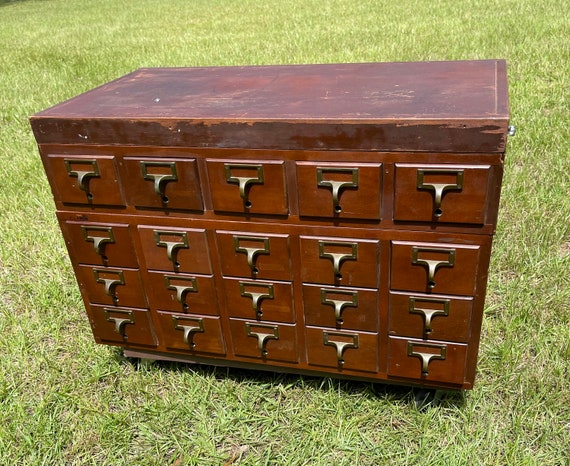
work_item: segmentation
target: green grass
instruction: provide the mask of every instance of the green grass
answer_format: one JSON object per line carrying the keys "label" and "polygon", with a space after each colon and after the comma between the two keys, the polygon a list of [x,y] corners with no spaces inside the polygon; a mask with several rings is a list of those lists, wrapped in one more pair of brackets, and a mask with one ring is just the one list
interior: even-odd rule
{"label": "green grass", "polygon": [[[0,464],[222,465],[234,458],[236,464],[333,465],[567,465],[570,448],[570,124],[570,14],[565,0],[398,1],[364,0],[192,0],[88,1],[84,0],[0,1]],[[377,395],[369,384],[211,368],[124,360],[119,350],[94,344],[55,218],[52,198],[27,120],[29,115],[140,67],[465,59],[500,58],[508,59],[512,120],[519,133],[509,141],[498,229],[491,266],[477,381],[473,391],[444,398],[440,406],[417,410],[409,389],[382,388]]]}

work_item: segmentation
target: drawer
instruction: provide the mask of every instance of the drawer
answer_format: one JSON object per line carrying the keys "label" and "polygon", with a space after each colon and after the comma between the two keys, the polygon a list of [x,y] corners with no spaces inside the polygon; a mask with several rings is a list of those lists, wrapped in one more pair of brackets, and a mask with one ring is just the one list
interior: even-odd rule
{"label": "drawer", "polygon": [[473,303],[473,297],[459,297],[440,295],[415,294],[391,292],[389,308],[389,335],[422,338],[428,338],[432,340],[444,340],[460,342],[468,342],[470,335],[470,325]]}
{"label": "drawer", "polygon": [[223,160],[207,159],[207,168],[214,210],[222,212],[233,212],[259,214],[287,215],[289,213],[285,177],[285,166],[283,161]]}
{"label": "drawer", "polygon": [[388,376],[409,378],[419,380],[445,382],[453,384],[462,384],[464,380],[467,352],[467,345],[456,343],[445,343],[394,337],[390,337],[388,347]]}
{"label": "drawer", "polygon": [[300,236],[301,256],[301,277],[303,282],[309,282],[340,286],[350,286],[372,288],[377,288],[379,271],[378,265],[379,241],[348,238],[330,237],[332,238]]}
{"label": "drawer", "polygon": [[157,341],[149,310],[123,307],[109,307],[97,305],[88,305],[87,311],[94,336],[98,343],[115,344],[119,344],[122,346],[157,346]]}
{"label": "drawer", "polygon": [[228,309],[227,310],[228,314],[233,317],[239,317],[249,319],[256,319],[260,321],[270,321],[294,323],[295,319],[292,284],[290,282],[268,281],[236,279],[224,278],[224,290]]}
{"label": "drawer", "polygon": [[374,333],[367,333],[306,327],[308,360],[310,365],[320,366],[337,369],[339,371],[347,370],[354,371],[377,372],[378,368],[378,335]]}
{"label": "drawer", "polygon": [[423,292],[433,292],[447,294],[472,295],[475,290],[476,279],[480,249],[479,245],[467,245],[432,243],[421,243],[392,241],[391,270],[391,288],[395,290],[403,290]]}
{"label": "drawer", "polygon": [[199,314],[214,315],[219,315],[218,302],[216,295],[214,281],[212,276],[196,275],[176,273],[166,273],[158,271],[148,271],[150,293],[149,294],[150,307],[154,310],[159,309],[173,312]]}
{"label": "drawer", "polygon": [[107,205],[112,206],[125,206],[120,186],[115,157],[111,156],[65,155],[49,154],[46,159],[51,175],[52,182],[55,186],[59,199],[65,204]]}
{"label": "drawer", "polygon": [[305,320],[306,325],[326,327],[369,331],[374,332],[378,331],[379,310],[378,305],[378,293],[374,290],[361,289],[344,287],[330,287],[314,285],[303,285],[303,301]]}
{"label": "drawer", "polygon": [[157,314],[161,332],[164,339],[163,342],[168,349],[177,350],[182,350],[198,354],[205,353],[224,355],[226,352],[219,318],[185,314],[159,312]]}
{"label": "drawer", "polygon": [[287,281],[291,280],[290,263],[290,246],[289,235],[261,234],[254,234],[246,232],[217,231],[216,236],[220,261],[223,275],[228,276],[246,277],[275,280]]}
{"label": "drawer", "polygon": [[100,267],[85,265],[80,265],[76,269],[78,279],[82,287],[85,291],[90,302],[109,305],[135,307],[147,307],[147,304],[142,283],[138,269]]}
{"label": "drawer", "polygon": [[395,171],[395,187],[394,220],[418,222],[429,222],[436,221],[441,222],[475,224],[484,224],[491,169],[489,165],[432,165],[396,164]]}
{"label": "drawer", "polygon": [[124,168],[128,182],[125,186],[125,194],[128,204],[141,208],[203,211],[203,205],[197,168],[196,159],[154,158],[144,158],[124,157],[123,162]]}
{"label": "drawer", "polygon": [[201,274],[207,275],[212,273],[205,229],[187,229],[151,226],[139,226],[138,229],[145,260],[148,269]]}
{"label": "drawer", "polygon": [[230,319],[230,324],[234,351],[236,356],[255,358],[264,361],[272,360],[297,363],[298,359],[298,355],[296,329],[294,325],[280,323],[258,322],[251,320],[246,320]]}
{"label": "drawer", "polygon": [[296,166],[300,216],[376,220],[380,219],[382,185],[382,164],[363,164],[351,163],[347,164],[329,163],[298,162]]}
{"label": "drawer", "polygon": [[131,237],[129,225],[108,223],[85,223],[70,221],[62,222],[60,224],[65,236],[66,242],[74,262],[97,265],[139,268]]}

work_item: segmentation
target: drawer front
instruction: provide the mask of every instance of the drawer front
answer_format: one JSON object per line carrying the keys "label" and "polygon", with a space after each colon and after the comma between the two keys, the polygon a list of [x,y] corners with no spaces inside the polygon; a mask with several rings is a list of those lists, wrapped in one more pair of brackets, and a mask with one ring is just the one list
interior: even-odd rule
{"label": "drawer front", "polygon": [[378,320],[379,312],[377,291],[371,290],[342,287],[332,287],[313,285],[303,285],[303,300],[305,320],[306,325],[343,329],[351,329],[378,332]]}
{"label": "drawer front", "polygon": [[214,281],[212,276],[168,273],[156,271],[152,271],[147,273],[150,279],[149,284],[150,292],[149,297],[150,305],[153,310],[159,309],[173,312],[212,315],[219,315],[218,302],[216,295]]}
{"label": "drawer front", "polygon": [[267,361],[271,360],[297,363],[298,359],[297,339],[295,326],[281,323],[259,322],[252,320],[246,320],[230,319],[230,324],[233,342],[233,346],[236,356],[255,358],[261,361]]}
{"label": "drawer front", "polygon": [[289,282],[267,281],[240,279],[234,279],[224,278],[224,289],[227,305],[228,314],[233,317],[239,317],[247,319],[256,319],[260,321],[269,321],[295,323],[292,284]]}
{"label": "drawer front", "polygon": [[460,342],[468,342],[470,335],[470,325],[473,303],[473,297],[459,297],[440,295],[415,294],[391,292],[389,308],[389,331],[390,335],[420,338],[428,338],[432,340],[444,340]]}
{"label": "drawer front", "polygon": [[68,221],[60,223],[74,262],[97,265],[137,268],[138,264],[128,224],[86,223]]}
{"label": "drawer front", "polygon": [[430,222],[434,221],[456,223],[485,224],[485,212],[489,188],[490,170],[490,165],[428,165],[396,164],[395,173],[395,191],[394,220],[421,222]]}
{"label": "drawer front", "polygon": [[350,164],[298,162],[296,167],[299,202],[299,212],[300,216],[380,220],[382,184],[382,164]]}
{"label": "drawer front", "polygon": [[467,345],[456,343],[447,343],[394,337],[390,337],[388,353],[388,376],[402,377],[425,381],[435,381],[456,384],[462,384],[464,380],[467,352]]}
{"label": "drawer front", "polygon": [[420,243],[392,241],[391,272],[391,288],[395,290],[405,290],[421,292],[430,292],[447,294],[472,295],[475,290],[475,284],[480,250],[480,246],[434,243]]}
{"label": "drawer front", "polygon": [[116,206],[125,206],[120,186],[115,157],[111,156],[63,155],[47,155],[47,161],[53,182],[60,200],[65,204],[105,205]]}
{"label": "drawer front", "polygon": [[100,267],[85,265],[80,265],[76,269],[78,279],[86,293],[90,302],[114,306],[143,307],[147,307],[146,299],[140,275],[138,269]]}
{"label": "drawer front", "polygon": [[137,158],[125,157],[123,161],[125,171],[128,182],[125,186],[125,193],[128,204],[142,208],[167,209],[195,211],[203,211],[203,205],[197,168],[196,159],[156,158]]}
{"label": "drawer front", "polygon": [[378,336],[374,333],[369,333],[345,331],[307,327],[307,348],[309,364],[331,368],[341,371],[345,370],[354,371],[377,372],[378,368]]}
{"label": "drawer front", "polygon": [[175,350],[182,350],[197,354],[202,353],[207,353],[220,355],[224,355],[226,352],[219,318],[185,314],[159,312],[157,314],[161,332],[164,338],[164,343],[167,348]]}
{"label": "drawer front", "polygon": [[300,240],[301,254],[301,277],[303,282],[309,282],[340,286],[349,286],[373,288],[377,288],[379,272],[378,267],[379,241],[348,238],[340,238],[310,237],[302,236]]}
{"label": "drawer front", "polygon": [[286,188],[284,162],[278,161],[227,160],[223,161],[208,158],[207,163],[209,180],[214,210],[222,212],[232,212],[262,214],[287,215],[289,211]]}
{"label": "drawer front", "polygon": [[148,310],[123,307],[111,307],[96,305],[88,305],[87,311],[94,336],[98,343],[114,344],[118,344],[122,346],[157,346],[157,340],[154,328]]}
{"label": "drawer front", "polygon": [[152,226],[139,226],[138,229],[145,260],[148,269],[201,274],[207,275],[212,273],[205,229],[186,229]]}
{"label": "drawer front", "polygon": [[253,234],[245,232],[217,231],[216,236],[220,261],[223,275],[227,276],[246,277],[263,279],[287,281],[291,280],[290,261],[290,243],[288,235],[262,234]]}

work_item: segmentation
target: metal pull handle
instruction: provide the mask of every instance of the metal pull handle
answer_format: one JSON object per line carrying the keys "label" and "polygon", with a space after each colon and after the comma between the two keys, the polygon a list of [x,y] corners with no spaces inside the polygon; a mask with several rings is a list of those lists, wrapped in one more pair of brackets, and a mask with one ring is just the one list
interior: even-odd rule
{"label": "metal pull handle", "polygon": [[[266,347],[268,340],[279,340],[279,330],[278,326],[267,325],[257,324],[252,324],[246,321],[246,332],[247,336],[253,337],[257,338],[258,348],[264,358],[268,353]],[[252,326],[256,329],[262,329],[256,331],[252,330]]]}
{"label": "metal pull handle", "polygon": [[[417,357],[421,362],[421,372],[423,377],[429,376],[428,367],[432,360],[445,360],[447,347],[444,345],[439,345],[424,343],[419,344],[412,342],[408,342],[407,351],[408,356],[413,357]],[[419,351],[413,350],[417,346],[427,348],[431,348],[439,350],[439,354],[435,353]]]}
{"label": "metal pull handle", "polygon": [[[160,162],[140,161],[140,165],[143,179],[151,181],[154,183],[154,192],[160,197],[163,204],[167,204],[169,200],[165,193],[166,184],[170,181],[178,181],[176,162]],[[171,173],[149,173],[149,168],[162,169],[167,168]]]}
{"label": "metal pull handle", "polygon": [[[247,297],[252,299],[252,304],[253,310],[258,318],[261,318],[263,313],[261,307],[261,302],[265,299],[274,299],[274,288],[273,284],[261,284],[253,282],[246,282],[240,281],[239,283],[240,295],[243,297]],[[245,288],[247,287],[266,288],[267,291],[265,293],[259,292],[249,291]]]}
{"label": "metal pull handle", "polygon": [[[198,293],[198,287],[196,278],[192,277],[182,277],[176,276],[164,275],[165,285],[167,289],[172,290],[176,292],[176,300],[183,306],[183,310],[186,312],[189,307],[186,301],[186,297],[188,293]],[[174,280],[180,282],[185,282],[189,285],[176,285],[171,282]]]}
{"label": "metal pull handle", "polygon": [[[428,272],[427,283],[428,288],[431,289],[436,286],[435,277],[437,270],[441,267],[453,267],[455,262],[455,257],[456,253],[455,249],[433,248],[413,247],[412,250],[412,265],[420,265],[426,267]],[[423,259],[418,256],[422,253],[439,253],[447,255],[447,259],[443,260]]]}
{"label": "metal pull handle", "polygon": [[[424,323],[424,327],[423,331],[424,335],[428,335],[432,332],[431,323],[434,317],[439,316],[449,316],[450,302],[452,302],[448,299],[444,299],[411,297],[409,299],[409,313],[415,314],[419,314],[423,317]],[[416,307],[416,302],[423,302],[443,305],[441,309],[425,308]]]}
{"label": "metal pull handle", "polygon": [[[327,305],[333,306],[335,313],[335,317],[338,325],[341,325],[343,323],[342,318],[342,313],[345,307],[358,307],[358,292],[354,291],[345,291],[329,290],[321,287],[321,303]],[[349,296],[351,300],[344,300],[332,299],[328,297],[330,295],[342,295]]]}
{"label": "metal pull handle", "polygon": [[[443,196],[446,191],[452,190],[461,191],[463,187],[464,174],[464,170],[458,169],[417,169],[417,189],[434,191],[434,217],[441,217],[443,213],[441,206]],[[456,177],[455,183],[429,183],[424,181],[424,175],[451,175]]]}
{"label": "metal pull handle", "polygon": [[[358,349],[359,345],[359,341],[358,334],[349,334],[345,333],[324,331],[323,334],[323,341],[324,345],[333,347],[336,349],[336,353],[337,359],[339,366],[344,365],[345,361],[344,362],[343,354],[345,350],[351,348]],[[336,337],[341,339],[339,340],[332,340]]]}
{"label": "metal pull handle", "polygon": [[[125,285],[125,280],[123,271],[115,271],[104,269],[93,269],[94,276],[97,283],[104,284],[105,289],[105,293],[113,299],[114,304],[118,303],[119,299],[116,295],[116,287],[120,285]],[[116,276],[116,278],[109,278],[101,277],[101,274],[112,275]]]}
{"label": "metal pull handle", "polygon": [[[239,193],[244,203],[244,206],[249,209],[253,206],[249,198],[249,190],[252,184],[264,184],[264,179],[263,166],[259,164],[236,164],[226,163],[224,165],[226,182],[232,184],[237,184],[239,187]],[[232,170],[253,170],[256,172],[255,176],[232,176]]]}
{"label": "metal pull handle", "polygon": [[[91,201],[93,196],[89,191],[89,182],[91,178],[100,178],[100,173],[97,160],[93,159],[88,160],[80,159],[64,159],[64,163],[67,173],[71,177],[76,177],[78,180],[78,185],[79,189],[85,192],[88,200]],[[81,170],[77,169],[77,166],[88,166],[91,168],[87,170]]]}
{"label": "metal pull handle", "polygon": [[[358,168],[335,168],[317,167],[317,185],[320,187],[330,188],[332,192],[333,204],[334,212],[338,214],[342,212],[342,207],[339,200],[341,190],[347,188],[357,188],[358,186],[359,173]],[[324,175],[329,173],[342,174],[350,173],[352,177],[352,181],[342,181],[328,180],[324,179]]]}
{"label": "metal pull handle", "polygon": [[[106,263],[107,259],[104,253],[105,245],[108,244],[115,244],[115,239],[112,227],[85,226],[81,226],[81,230],[85,241],[93,243],[95,253],[102,257],[102,258]],[[94,232],[102,232],[107,234],[104,236],[97,236],[92,233]]]}
{"label": "metal pull handle", "polygon": [[[157,246],[166,248],[167,256],[168,260],[172,262],[176,272],[180,268],[180,264],[177,260],[177,256],[179,249],[189,249],[188,237],[186,232],[153,230],[155,241]],[[166,236],[180,238],[176,241],[164,241],[161,237]]]}
{"label": "metal pull handle", "polygon": [[[204,327],[202,318],[192,318],[176,316],[172,316],[173,323],[176,330],[183,330],[183,341],[191,348],[197,347],[193,340],[195,333],[204,333]],[[193,323],[190,325],[186,325],[179,322],[186,322]]]}
{"label": "metal pull handle", "polygon": [[[135,319],[133,311],[124,310],[110,309],[104,308],[104,314],[107,321],[114,323],[114,331],[118,334],[125,340],[127,339],[126,330],[126,324],[135,324]],[[110,313],[122,315],[127,317],[113,317]]]}
{"label": "metal pull handle", "polygon": [[[328,241],[319,241],[319,257],[332,260],[335,279],[339,280],[343,278],[340,270],[343,262],[347,260],[357,260],[358,252],[358,243],[352,243]],[[324,249],[328,247],[349,248],[350,252],[348,253],[328,252]]]}
{"label": "metal pull handle", "polygon": [[[261,237],[241,236],[233,235],[233,241],[235,252],[246,254],[247,258],[247,263],[251,270],[253,275],[257,275],[259,273],[259,269],[255,264],[257,256],[261,254],[270,255],[270,243],[268,237]],[[242,242],[262,243],[262,247],[242,246]]]}

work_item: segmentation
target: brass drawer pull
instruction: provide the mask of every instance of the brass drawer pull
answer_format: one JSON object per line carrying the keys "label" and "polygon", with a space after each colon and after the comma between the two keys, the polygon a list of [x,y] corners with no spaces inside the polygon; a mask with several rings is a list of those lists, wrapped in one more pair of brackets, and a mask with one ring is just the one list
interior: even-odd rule
{"label": "brass drawer pull", "polygon": [[[434,248],[424,247],[418,247],[414,246],[412,249],[412,265],[420,265],[426,267],[428,272],[427,283],[428,288],[432,289],[436,286],[435,277],[437,270],[441,267],[453,267],[455,263],[455,259],[456,253],[455,249]],[[443,260],[421,259],[420,256],[421,253],[439,253],[447,255],[447,259]]]}
{"label": "brass drawer pull", "polygon": [[[125,340],[127,339],[126,330],[126,325],[135,323],[134,311],[115,309],[111,309],[105,308],[104,313],[106,320],[114,324],[114,331],[118,334]],[[113,317],[111,313],[126,316],[124,317]]]}
{"label": "brass drawer pull", "polygon": [[[154,192],[160,197],[163,204],[167,204],[169,200],[165,194],[166,184],[170,181],[177,181],[178,179],[176,164],[175,162],[160,162],[140,161],[140,165],[143,179],[152,181],[154,184]],[[156,168],[166,168],[170,170],[170,173],[149,173],[149,167]]]}
{"label": "brass drawer pull", "polygon": [[[176,272],[180,268],[180,264],[177,260],[177,254],[179,249],[189,249],[188,236],[186,232],[169,231],[159,230],[153,230],[155,241],[157,246],[166,248],[167,256],[168,260],[172,262]],[[180,238],[178,241],[165,241],[161,238],[164,236],[168,236]]]}
{"label": "brass drawer pull", "polygon": [[[260,164],[237,164],[225,163],[224,166],[226,182],[232,184],[237,184],[239,187],[239,193],[244,203],[244,207],[249,208],[253,207],[248,195],[249,189],[253,184],[264,184],[264,179],[263,166]],[[252,170],[256,172],[256,175],[248,177],[242,176],[232,176],[232,170]]]}
{"label": "brass drawer pull", "polygon": [[[246,282],[240,281],[239,284],[240,295],[243,297],[247,297],[252,299],[252,304],[253,310],[258,318],[261,318],[263,313],[261,307],[261,302],[265,299],[274,299],[274,288],[273,284],[262,284],[254,282]],[[263,287],[267,289],[266,293],[255,292],[253,291],[249,291],[245,288],[249,286],[258,287]]]}
{"label": "brass drawer pull", "polygon": [[[345,307],[358,307],[358,292],[356,291],[328,290],[330,289],[321,288],[321,303],[325,305],[329,305],[333,307],[335,312],[335,317],[338,325],[341,325],[343,323],[342,318],[342,313]],[[345,295],[351,298],[346,301],[344,300],[332,299],[328,298],[328,294],[341,295]]]}
{"label": "brass drawer pull", "polygon": [[[464,170],[458,169],[417,169],[417,189],[433,191],[434,193],[434,217],[441,217],[443,213],[441,206],[443,196],[446,191],[452,190],[461,191],[463,187],[464,174]],[[456,183],[429,183],[424,181],[424,175],[437,175],[441,174],[446,175],[455,175],[456,179]]]}
{"label": "brass drawer pull", "polygon": [[[76,177],[78,180],[78,185],[79,189],[85,192],[88,200],[91,201],[93,196],[89,191],[89,182],[91,178],[100,178],[100,173],[97,160],[93,159],[89,160],[79,159],[64,159],[64,163],[67,173],[71,177]],[[77,169],[77,166],[89,166],[91,170],[81,170]]]}
{"label": "brass drawer pull", "polygon": [[[446,360],[446,351],[447,349],[445,345],[441,345],[425,343],[420,344],[412,342],[408,342],[407,348],[407,352],[408,356],[412,357],[416,357],[421,360],[421,364],[422,376],[425,377],[429,375],[428,368],[429,365],[432,360]],[[413,350],[417,346],[422,346],[420,347],[439,349],[439,354],[435,353],[425,352]]]}
{"label": "brass drawer pull", "polygon": [[[191,348],[195,348],[196,345],[193,340],[195,333],[204,333],[204,327],[202,318],[192,318],[188,317],[172,316],[173,323],[175,330],[183,330],[183,341]],[[192,323],[192,325],[184,325],[179,322],[185,322]]]}
{"label": "brass drawer pull", "polygon": [[[423,331],[424,335],[428,335],[432,332],[431,323],[433,318],[437,316],[449,316],[450,299],[442,299],[422,297],[409,297],[409,313],[415,314],[419,314],[423,317],[424,323],[424,327]],[[442,305],[442,309],[433,309],[416,307],[416,301],[423,302],[437,303]]]}
{"label": "brass drawer pull", "polygon": [[[246,332],[247,336],[257,338],[258,348],[260,352],[262,357],[266,357],[268,353],[266,347],[268,340],[279,340],[279,330],[278,326],[258,324],[252,324],[246,321]],[[252,330],[253,326],[257,331]]]}
{"label": "brass drawer pull", "polygon": [[[164,275],[165,285],[168,290],[172,290],[176,292],[176,300],[182,305],[185,312],[188,310],[188,305],[186,302],[186,295],[191,292],[196,293],[198,292],[198,285],[195,277],[182,277],[176,276]],[[173,279],[179,282],[187,282],[189,285],[176,285],[172,284]]]}
{"label": "brass drawer pull", "polygon": [[[114,303],[117,304],[119,299],[116,295],[116,287],[120,285],[125,285],[125,280],[123,271],[116,271],[105,269],[93,269],[94,276],[97,283],[104,284],[105,289],[105,293],[112,298]],[[102,274],[110,275],[114,275],[118,278],[104,278],[100,276]]]}
{"label": "brass drawer pull", "polygon": [[[337,168],[317,167],[317,185],[321,187],[331,188],[332,193],[334,213],[338,214],[342,212],[342,207],[339,202],[340,192],[342,189],[349,188],[358,188],[359,173],[358,168]],[[348,173],[352,175],[352,181],[337,181],[324,179],[324,175],[330,173],[343,174]]]}
{"label": "brass drawer pull", "polygon": [[[319,241],[319,257],[330,259],[333,263],[334,274],[336,279],[338,280],[342,279],[342,274],[339,272],[343,262],[347,260],[357,260],[358,254],[358,244],[356,243],[325,241]],[[328,252],[324,249],[328,247],[335,247],[348,248],[351,250],[348,254]]]}
{"label": "brass drawer pull", "polygon": [[[93,243],[95,253],[102,257],[103,261],[107,261],[107,258],[104,253],[105,245],[108,244],[115,244],[115,239],[112,227],[86,226],[81,226],[81,230],[83,234],[85,241]],[[92,232],[102,232],[107,234],[104,236],[95,236]]]}
{"label": "brass drawer pull", "polygon": [[[339,366],[344,365],[345,361],[344,362],[343,354],[345,350],[350,348],[357,349],[359,348],[359,339],[358,334],[350,334],[337,332],[323,331],[323,341],[324,345],[333,347],[336,349],[336,353],[337,359]],[[337,340],[331,339],[336,337],[337,338],[349,339],[350,341]]]}
{"label": "brass drawer pull", "polygon": [[[270,254],[270,243],[268,237],[261,237],[243,236],[233,235],[233,241],[235,252],[246,254],[247,258],[247,263],[251,270],[253,275],[259,274],[259,269],[255,264],[257,256],[261,254],[268,255]],[[242,246],[240,242],[247,242],[262,243],[262,247],[250,247]]]}

